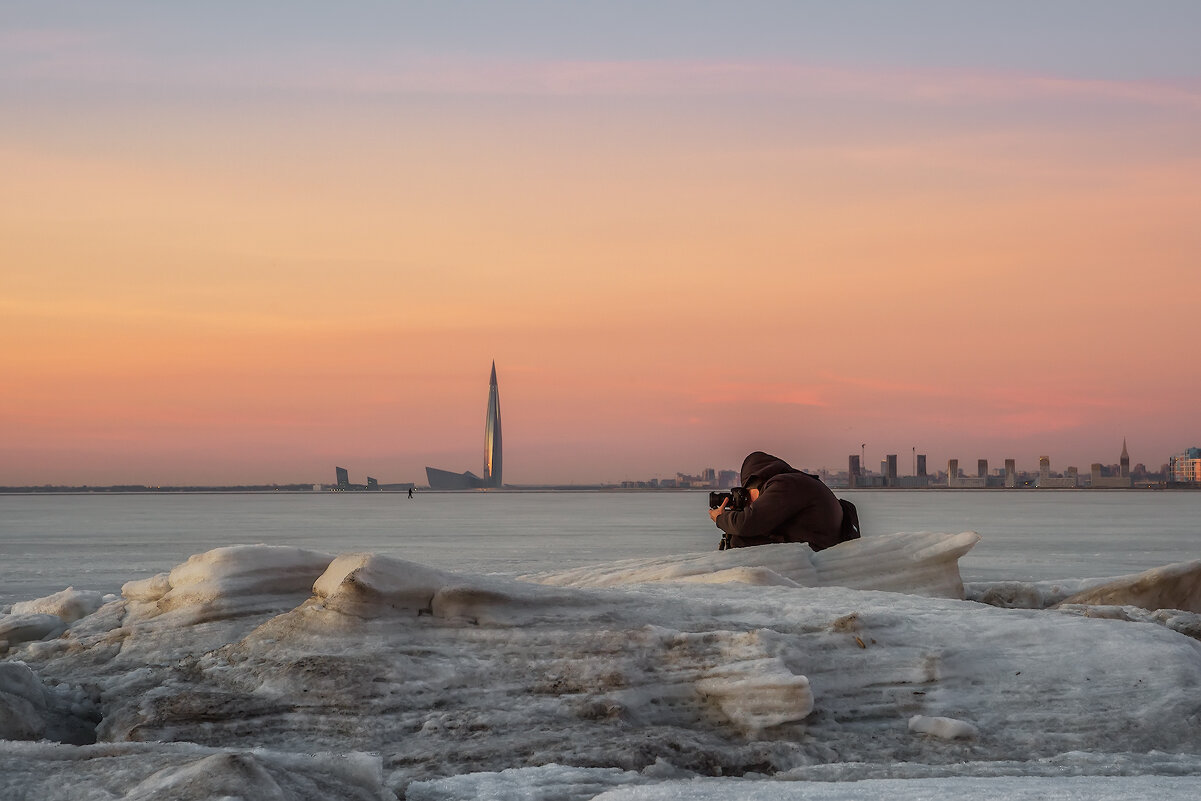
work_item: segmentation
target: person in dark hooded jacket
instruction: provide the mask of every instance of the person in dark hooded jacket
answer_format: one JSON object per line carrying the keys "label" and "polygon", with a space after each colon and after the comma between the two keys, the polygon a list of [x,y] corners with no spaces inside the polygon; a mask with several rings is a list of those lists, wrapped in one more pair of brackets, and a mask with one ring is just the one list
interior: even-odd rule
{"label": "person in dark hooded jacket", "polygon": [[741,483],[749,492],[750,501],[743,510],[728,510],[724,501],[719,508],[709,511],[714,523],[727,535],[728,547],[743,547],[786,542],[806,542],[815,552],[839,543],[843,517],[843,507],[835,496],[818,477],[798,471],[783,460],[757,450],[746,457],[741,468]]}

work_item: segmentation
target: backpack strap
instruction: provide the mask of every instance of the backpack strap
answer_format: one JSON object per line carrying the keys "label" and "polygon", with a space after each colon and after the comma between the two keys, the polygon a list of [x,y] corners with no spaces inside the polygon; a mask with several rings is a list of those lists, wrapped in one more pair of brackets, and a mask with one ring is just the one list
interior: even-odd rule
{"label": "backpack strap", "polygon": [[856,506],[847,499],[838,499],[843,511],[843,518],[840,533],[839,542],[845,542],[851,540],[860,538],[861,532]]}

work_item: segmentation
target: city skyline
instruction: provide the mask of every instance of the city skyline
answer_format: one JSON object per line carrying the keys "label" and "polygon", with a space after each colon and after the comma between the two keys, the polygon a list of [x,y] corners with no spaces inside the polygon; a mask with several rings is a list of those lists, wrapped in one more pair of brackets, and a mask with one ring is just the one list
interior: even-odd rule
{"label": "city skyline", "polygon": [[324,481],[335,464],[387,481],[421,481],[426,464],[479,469],[480,366],[495,358],[505,373],[506,484],[619,482],[712,464],[735,465],[756,449],[807,467],[841,467],[850,453],[927,454],[932,468],[953,458],[1091,465],[1125,437],[1148,468],[1201,441],[1201,375],[1193,369],[1201,235],[1195,219],[1201,175],[1201,4],[1174,0],[1155,3],[913,0],[909,3],[542,3],[369,4],[348,10],[320,4],[95,4],[73,1],[7,7],[0,37],[0,336],[0,485],[246,484]]}
{"label": "city skyline", "polygon": [[[1068,484],[1058,483],[1045,484],[1053,488],[1078,487],[1136,487],[1140,481],[1153,484],[1165,482],[1201,483],[1201,447],[1191,446],[1173,454],[1158,467],[1141,463],[1132,464],[1125,440],[1117,462],[1093,461],[1083,470],[1077,463],[1051,467],[1052,457],[1045,455],[1039,457],[1036,471],[1021,465],[1015,457],[1004,458],[1002,467],[986,458],[976,459],[977,472],[972,473],[970,459],[962,464],[958,458],[951,457],[946,464],[929,467],[928,455],[913,452],[912,471],[899,470],[899,454],[888,454],[878,462],[879,470],[861,467],[862,454],[850,454],[844,469],[828,466],[804,465],[800,468],[833,481],[836,487],[865,489],[878,488],[920,489],[944,487],[953,467],[958,467],[957,476],[969,479],[954,485],[963,488],[1004,486],[1013,487],[1011,483],[973,483],[972,479],[1028,479],[1035,477],[1060,479],[1066,476],[1085,476]],[[352,483],[347,468],[335,467],[335,482],[307,481],[288,483],[269,481],[255,485],[175,485],[165,484],[115,485],[135,488],[186,489],[259,489],[286,488],[293,491],[314,488],[403,491],[410,487],[456,490],[509,487],[514,489],[550,487],[565,490],[573,486],[619,488],[723,488],[738,485],[739,470],[732,468],[703,467],[696,474],[679,472],[616,481],[578,482],[552,480],[516,485],[504,485],[502,481],[487,483],[469,471],[461,474],[427,467],[427,484],[410,481],[379,481],[369,475],[363,485]],[[493,363],[487,420],[492,421],[494,405],[499,418],[499,404]],[[861,475],[872,480],[852,487],[848,479],[858,465]],[[485,433],[486,466],[495,440]],[[32,489],[70,485],[0,485],[5,488],[24,487]],[[899,483],[879,482],[880,477],[902,478]],[[903,480],[916,477],[928,477],[931,481],[918,483]],[[1179,461],[1183,463],[1173,475],[1173,464]],[[1130,483],[1109,480],[1121,477]],[[90,485],[95,490],[106,485]]]}
{"label": "city skyline", "polygon": [[[1051,468],[1054,458],[1045,454],[1036,458],[1033,469],[1020,463],[1016,457],[1006,457],[995,463],[987,458],[978,458],[973,461],[950,457],[941,464],[932,463],[926,454],[912,449],[911,470],[901,470],[900,454],[887,454],[875,462],[875,468],[863,465],[863,453],[850,454],[842,466],[793,464],[807,472],[845,479],[858,468],[860,475],[878,478],[884,476],[907,478],[924,477],[943,479],[950,475],[953,466],[958,467],[958,476],[994,478],[1007,475],[1029,476],[1041,473],[1057,477],[1073,471],[1096,478],[1135,477],[1163,473],[1176,458],[1201,458],[1201,449],[1190,446],[1170,455],[1160,464],[1132,463],[1125,440],[1123,440],[1120,453],[1114,461],[1093,460],[1085,465],[1063,463]],[[673,486],[702,485],[732,486],[728,476],[736,483],[738,471],[731,468],[721,469],[709,466],[694,474],[677,471],[673,476],[656,476],[624,483],[641,484],[653,480],[661,486],[664,479]],[[859,488],[902,486],[876,483],[863,485]],[[907,484],[907,488],[917,488],[917,484]]]}

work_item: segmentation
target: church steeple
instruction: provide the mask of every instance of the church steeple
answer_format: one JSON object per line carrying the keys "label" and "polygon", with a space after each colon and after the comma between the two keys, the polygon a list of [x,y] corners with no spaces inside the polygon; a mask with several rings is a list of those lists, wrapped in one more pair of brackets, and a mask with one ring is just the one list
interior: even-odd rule
{"label": "church steeple", "polygon": [[1126,439],[1123,437],[1123,445],[1120,460],[1120,475],[1127,478],[1130,474],[1130,458],[1128,453]]}

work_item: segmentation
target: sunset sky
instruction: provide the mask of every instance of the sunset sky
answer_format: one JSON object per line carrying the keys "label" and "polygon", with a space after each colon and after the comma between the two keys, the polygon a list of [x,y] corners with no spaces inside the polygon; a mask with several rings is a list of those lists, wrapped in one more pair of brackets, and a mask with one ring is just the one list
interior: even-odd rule
{"label": "sunset sky", "polygon": [[345,465],[354,481],[425,482],[424,466],[481,473],[488,374],[495,359],[503,415],[506,483],[612,482],[737,467],[748,450],[770,450],[800,467],[841,469],[862,447],[869,468],[893,452],[908,473],[914,448],[935,467],[1016,458],[1020,470],[1116,462],[1125,437],[1133,461],[1157,470],[1172,454],[1201,443],[1201,2],[1066,0],[863,2],[545,2],[172,3],[4,2],[0,17],[0,485],[326,483]]}

